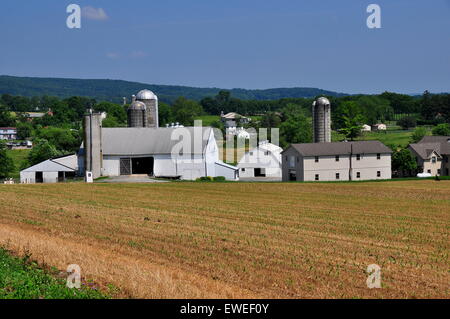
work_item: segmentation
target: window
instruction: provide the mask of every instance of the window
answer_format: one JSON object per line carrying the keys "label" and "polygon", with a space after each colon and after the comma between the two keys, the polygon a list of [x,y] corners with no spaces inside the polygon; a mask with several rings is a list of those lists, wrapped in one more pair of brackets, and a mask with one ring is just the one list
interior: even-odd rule
{"label": "window", "polygon": [[242,168],[241,171],[244,172],[245,172],[245,168]]}
{"label": "window", "polygon": [[290,156],[289,161],[289,167],[291,167],[291,168],[295,167],[295,156]]}
{"label": "window", "polygon": [[250,156],[253,156],[253,152],[250,152]]}
{"label": "window", "polygon": [[381,155],[379,152],[377,155],[377,160],[380,160],[381,159]]}
{"label": "window", "polygon": [[267,156],[269,156],[269,151],[265,151],[264,155]]}
{"label": "window", "polygon": [[377,171],[377,177],[381,177],[381,171]]}
{"label": "window", "polygon": [[319,156],[315,156],[315,161],[316,163],[319,162]]}
{"label": "window", "polygon": [[299,162],[299,157],[296,157],[297,161],[298,164]]}
{"label": "window", "polygon": [[433,156],[432,159],[432,163],[436,163],[437,160],[435,156]]}
{"label": "window", "polygon": [[438,175],[441,175],[441,169],[438,169],[437,172]]}
{"label": "window", "polygon": [[428,169],[427,171],[430,175],[431,173],[431,169]]}
{"label": "window", "polygon": [[335,161],[338,162],[340,161],[340,156],[338,155],[335,156]]}
{"label": "window", "polygon": [[319,174],[316,174],[315,177],[315,181],[319,181]]}
{"label": "window", "polygon": [[360,172],[357,172],[357,178],[360,178],[361,176]]}
{"label": "window", "polygon": [[357,154],[356,156],[356,160],[358,160],[358,162],[361,158],[360,154]]}
{"label": "window", "polygon": [[339,180],[340,178],[340,173],[336,173],[336,180]]}

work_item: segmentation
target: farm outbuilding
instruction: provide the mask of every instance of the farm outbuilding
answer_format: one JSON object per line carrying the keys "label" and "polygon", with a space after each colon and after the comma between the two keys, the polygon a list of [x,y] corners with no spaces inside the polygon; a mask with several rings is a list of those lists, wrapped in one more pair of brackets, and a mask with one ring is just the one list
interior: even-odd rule
{"label": "farm outbuilding", "polygon": [[239,176],[244,179],[247,178],[261,180],[282,180],[281,157],[281,152],[284,150],[278,146],[265,141],[259,143],[258,147],[253,148],[242,157],[238,164],[239,172]]}
{"label": "farm outbuilding", "polygon": [[21,183],[27,184],[42,183],[53,183],[62,182],[66,180],[66,178],[75,176],[78,168],[76,155],[70,155],[57,158],[47,160],[23,170],[20,173],[20,179]]}

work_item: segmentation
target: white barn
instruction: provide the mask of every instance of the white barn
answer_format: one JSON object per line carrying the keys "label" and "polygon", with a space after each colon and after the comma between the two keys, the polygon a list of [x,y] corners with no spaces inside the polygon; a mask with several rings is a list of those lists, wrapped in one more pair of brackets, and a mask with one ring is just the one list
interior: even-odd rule
{"label": "white barn", "polygon": [[44,183],[54,183],[61,182],[65,181],[67,177],[72,177],[76,175],[78,168],[77,159],[77,155],[71,155],[47,160],[25,169],[20,172],[20,182],[25,184]]}
{"label": "white barn", "polygon": [[271,143],[265,141],[259,143],[258,147],[253,148],[242,157],[238,164],[239,173],[240,179],[251,178],[249,179],[257,178],[262,180],[266,179],[275,180],[282,180],[282,170],[281,166],[282,162],[281,153],[284,150],[280,147]]}
{"label": "white barn", "polygon": [[213,129],[204,127],[194,127],[174,128],[169,127],[165,128],[101,128],[99,137],[93,140],[93,169],[89,169],[90,159],[83,157],[91,155],[89,151],[81,150],[80,164],[88,168],[83,171],[92,171],[95,178],[102,176],[109,176],[138,175],[143,174],[155,177],[180,179],[185,180],[194,180],[201,177],[212,176],[210,177],[223,176],[228,180],[238,180],[238,169],[219,160],[219,149],[216,142]]}

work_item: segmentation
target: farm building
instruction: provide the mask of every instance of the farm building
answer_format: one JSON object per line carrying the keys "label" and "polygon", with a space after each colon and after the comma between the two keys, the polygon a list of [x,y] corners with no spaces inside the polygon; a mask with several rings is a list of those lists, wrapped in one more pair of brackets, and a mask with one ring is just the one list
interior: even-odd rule
{"label": "farm building", "polygon": [[289,148],[282,152],[282,177],[283,181],[337,181],[362,180],[391,179],[391,157],[392,151],[379,141],[358,141],[356,142],[316,143],[292,144]]}
{"label": "farm building", "polygon": [[186,180],[194,180],[200,177],[214,176],[223,176],[228,180],[238,180],[238,169],[219,160],[219,151],[212,128],[202,127],[169,127],[161,128],[139,127],[117,128],[102,128],[101,123],[103,118],[102,114],[87,114],[84,119],[85,135],[84,142],[80,151],[79,165],[83,165],[83,172],[92,172],[95,179],[101,176],[145,175]]}
{"label": "farm building", "polygon": [[375,131],[386,131],[387,129],[387,128],[386,124],[379,123],[377,124],[372,125],[372,130]]}
{"label": "farm building", "polygon": [[262,180],[266,179],[277,180],[281,180],[282,175],[281,166],[281,156],[282,148],[267,141],[262,142],[256,147],[247,152],[238,163],[239,175],[241,179],[250,178],[257,178]]}
{"label": "farm building", "polygon": [[0,140],[16,140],[17,138],[17,129],[14,127],[0,127]]}
{"label": "farm building", "polygon": [[77,155],[72,155],[49,159],[40,163],[23,170],[20,173],[20,182],[25,184],[44,183],[53,183],[62,182],[66,180],[66,178],[73,177],[77,174],[78,166]]}
{"label": "farm building", "polygon": [[449,161],[450,153],[450,136],[425,136],[422,140],[415,144],[410,144],[409,149],[416,159],[419,172],[431,174],[433,176],[450,176],[450,165]]}

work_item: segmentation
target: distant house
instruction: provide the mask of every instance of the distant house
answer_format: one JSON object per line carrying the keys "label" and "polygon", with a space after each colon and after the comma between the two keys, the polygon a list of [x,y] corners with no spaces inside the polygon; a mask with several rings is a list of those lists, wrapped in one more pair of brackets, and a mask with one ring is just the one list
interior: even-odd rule
{"label": "distant house", "polygon": [[50,109],[46,112],[25,112],[24,115],[27,119],[29,121],[33,121],[34,119],[38,119],[43,117],[46,115],[53,116],[53,113]]}
{"label": "distant house", "polygon": [[20,179],[21,183],[25,184],[44,183],[51,183],[64,182],[67,177],[74,177],[78,170],[78,162],[77,155],[73,155],[65,156],[51,159],[47,160],[23,170],[20,173]]}
{"label": "distant house", "polygon": [[282,148],[267,141],[259,143],[258,147],[252,149],[244,155],[238,164],[239,174],[240,178],[259,178],[263,179],[268,178],[281,180],[282,175],[281,168],[281,156]]}
{"label": "distant house", "polygon": [[364,124],[361,129],[362,132],[370,132],[371,130],[371,126],[370,126],[366,124]]}
{"label": "distant house", "polygon": [[8,141],[17,139],[17,129],[14,127],[0,127],[0,140],[8,140]]}
{"label": "distant house", "polygon": [[422,140],[415,144],[410,144],[408,148],[416,159],[419,172],[431,174],[433,176],[449,176],[450,166],[449,160],[450,156],[450,136],[425,136]]}
{"label": "distant house", "polygon": [[221,118],[221,120],[224,124],[225,128],[229,128],[236,127],[240,125],[247,124],[251,122],[251,118],[245,117],[237,113],[233,112],[232,112],[225,114],[224,115],[222,111]]}
{"label": "distant house", "polygon": [[289,148],[282,152],[282,177],[283,181],[337,181],[362,180],[391,179],[392,175],[391,170],[391,157],[392,151],[379,141],[357,141],[355,142],[318,143],[292,144]]}
{"label": "distant house", "polygon": [[372,125],[372,130],[375,131],[386,131],[387,129],[387,128],[386,124],[378,123],[380,124],[376,124]]}

